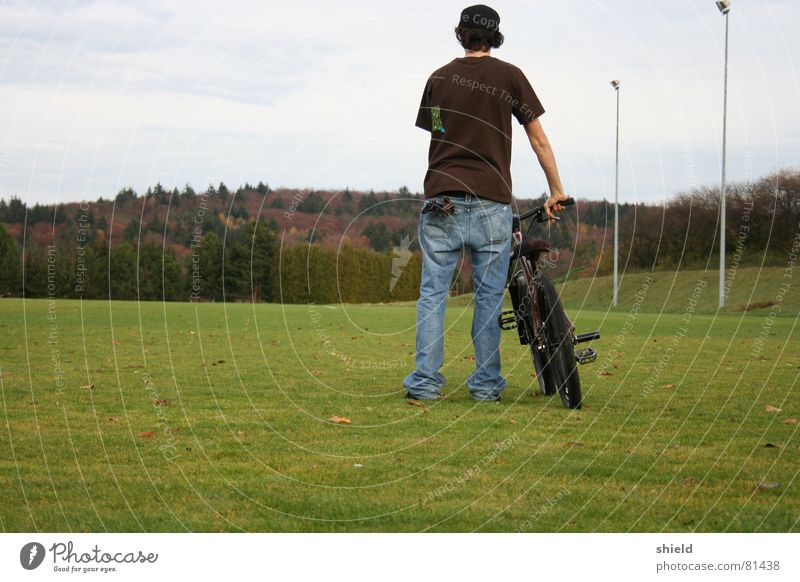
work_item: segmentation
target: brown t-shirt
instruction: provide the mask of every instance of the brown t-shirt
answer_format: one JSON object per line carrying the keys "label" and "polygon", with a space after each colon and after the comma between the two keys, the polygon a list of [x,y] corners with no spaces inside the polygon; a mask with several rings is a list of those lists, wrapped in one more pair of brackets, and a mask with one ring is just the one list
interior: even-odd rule
{"label": "brown t-shirt", "polygon": [[526,124],[543,114],[544,109],[530,84],[520,69],[499,59],[488,56],[457,58],[432,74],[426,83],[415,125],[430,132],[429,166],[424,183],[425,198],[429,198],[446,191],[466,191],[485,198],[505,203],[512,202],[512,187],[510,171],[512,130],[512,115],[522,124]]}

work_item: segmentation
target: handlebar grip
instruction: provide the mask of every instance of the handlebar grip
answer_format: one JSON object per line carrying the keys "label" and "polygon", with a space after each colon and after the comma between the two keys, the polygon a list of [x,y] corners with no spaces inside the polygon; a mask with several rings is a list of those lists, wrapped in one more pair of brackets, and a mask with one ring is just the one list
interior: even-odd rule
{"label": "handlebar grip", "polygon": [[574,199],[570,197],[560,202],[561,205],[566,206],[571,206],[575,204],[575,200]]}

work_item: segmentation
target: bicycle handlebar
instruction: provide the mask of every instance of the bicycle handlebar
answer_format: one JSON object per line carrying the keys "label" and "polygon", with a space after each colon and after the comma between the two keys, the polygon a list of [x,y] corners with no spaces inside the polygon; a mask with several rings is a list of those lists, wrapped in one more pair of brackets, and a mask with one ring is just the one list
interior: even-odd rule
{"label": "bicycle handlebar", "polygon": [[[541,205],[537,207],[520,215],[519,218],[520,221],[533,217],[539,222],[544,222],[549,219],[544,211],[544,207],[545,206]],[[564,206],[571,206],[575,204],[575,200],[572,198],[568,198],[558,203]]]}

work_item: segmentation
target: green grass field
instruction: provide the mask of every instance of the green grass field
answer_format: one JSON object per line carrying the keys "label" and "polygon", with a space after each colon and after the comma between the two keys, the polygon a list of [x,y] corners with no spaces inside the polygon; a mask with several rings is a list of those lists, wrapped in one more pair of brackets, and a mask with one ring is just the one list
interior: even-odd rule
{"label": "green grass field", "polygon": [[[667,299],[660,282],[642,291],[643,276],[627,277],[620,307],[611,312],[571,291],[586,283],[568,283],[564,291],[579,331],[602,330],[597,363],[580,368],[586,404],[582,411],[566,411],[557,398],[540,397],[527,352],[508,331],[501,345],[509,386],[501,403],[472,403],[463,382],[475,364],[469,336],[471,313],[467,300],[453,300],[447,314],[446,368],[448,399],[424,406],[408,404],[400,382],[413,366],[414,310],[412,305],[303,306],[216,304],[0,300],[0,360],[4,433],[0,441],[0,529],[15,531],[800,531],[800,451],[798,387],[800,344],[796,338],[796,293],[773,318],[769,307],[747,313],[705,314],[717,288],[712,280],[691,310],[694,275],[687,273]],[[775,286],[759,292],[762,304],[777,290]],[[352,424],[330,424],[331,416],[347,417]],[[666,299],[669,314],[656,307]]]}

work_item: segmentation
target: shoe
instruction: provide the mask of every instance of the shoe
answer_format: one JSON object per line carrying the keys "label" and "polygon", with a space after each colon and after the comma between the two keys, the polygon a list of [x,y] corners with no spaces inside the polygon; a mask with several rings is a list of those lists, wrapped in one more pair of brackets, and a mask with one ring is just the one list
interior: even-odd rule
{"label": "shoe", "polygon": [[447,398],[446,396],[440,394],[433,398],[419,398],[414,396],[409,392],[407,392],[404,398],[409,400],[426,401],[434,401],[443,400]]}
{"label": "shoe", "polygon": [[497,403],[501,402],[501,397],[499,396],[495,399],[477,398],[473,398],[474,401],[479,402],[490,402]]}

